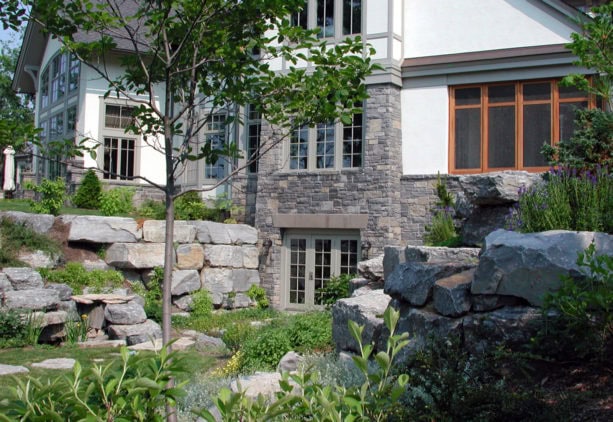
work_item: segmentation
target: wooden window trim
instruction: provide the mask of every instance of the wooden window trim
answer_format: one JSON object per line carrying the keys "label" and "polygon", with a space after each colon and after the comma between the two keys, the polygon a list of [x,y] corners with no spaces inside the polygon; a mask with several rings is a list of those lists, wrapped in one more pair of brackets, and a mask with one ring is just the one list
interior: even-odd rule
{"label": "wooden window trim", "polygon": [[[548,170],[548,166],[530,167],[524,167],[523,163],[524,143],[523,135],[524,121],[524,105],[551,104],[550,129],[553,146],[560,141],[560,105],[566,103],[587,102],[589,110],[597,106],[597,100],[593,95],[577,96],[566,98],[560,98],[559,87],[559,79],[537,79],[535,80],[511,81],[481,84],[472,84],[453,86],[449,86],[449,114],[448,173],[453,174],[470,174],[509,170],[523,170],[531,172],[540,172]],[[488,167],[488,111],[490,107],[515,105],[515,167]],[[456,128],[455,119],[455,111],[464,109],[480,109],[480,152],[481,168],[455,169],[456,157],[455,132]],[[515,102],[502,102],[491,105],[488,99],[489,87],[515,84]],[[526,84],[550,83],[551,91],[550,100],[524,100],[523,88]],[[480,88],[480,104],[461,105],[456,106],[455,94],[457,89],[466,89],[469,88]]]}

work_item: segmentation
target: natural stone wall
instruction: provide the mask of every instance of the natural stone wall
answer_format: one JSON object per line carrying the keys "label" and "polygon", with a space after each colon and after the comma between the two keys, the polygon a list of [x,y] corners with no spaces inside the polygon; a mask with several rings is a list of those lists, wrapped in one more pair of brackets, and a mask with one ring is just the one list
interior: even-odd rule
{"label": "natural stone wall", "polygon": [[[365,111],[364,162],[361,168],[324,171],[287,171],[284,167],[287,161],[283,145],[279,145],[261,158],[257,183],[255,226],[260,232],[261,239],[271,240],[273,244],[262,265],[262,283],[267,290],[273,306],[280,306],[282,230],[285,228],[273,226],[273,214],[368,214],[367,227],[360,230],[361,240],[371,242],[371,256],[381,254],[384,246],[400,244],[401,236],[400,204],[401,198],[399,172],[402,167],[401,159],[400,104],[400,88],[392,85],[374,85],[368,87],[369,98],[365,105]],[[273,136],[269,128],[262,127],[262,138]]]}

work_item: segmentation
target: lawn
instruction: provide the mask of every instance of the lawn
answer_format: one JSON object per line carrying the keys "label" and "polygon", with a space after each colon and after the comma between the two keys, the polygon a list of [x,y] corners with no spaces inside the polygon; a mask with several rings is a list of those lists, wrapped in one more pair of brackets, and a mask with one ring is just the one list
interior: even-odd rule
{"label": "lawn", "polygon": [[[0,199],[0,211],[18,211],[30,213],[34,213],[33,212],[30,205],[30,200],[20,199]],[[79,208],[67,207],[61,207],[61,214],[84,215],[100,215],[100,211],[96,210]]]}

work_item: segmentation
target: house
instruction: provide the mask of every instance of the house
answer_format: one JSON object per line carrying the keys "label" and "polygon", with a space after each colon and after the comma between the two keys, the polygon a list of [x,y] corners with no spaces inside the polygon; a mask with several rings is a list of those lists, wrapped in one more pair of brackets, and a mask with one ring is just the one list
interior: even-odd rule
{"label": "house", "polygon": [[[332,275],[355,271],[358,260],[381,253],[384,246],[420,242],[433,200],[433,185],[437,174],[469,174],[505,170],[543,171],[547,166],[539,152],[543,141],[555,142],[571,134],[574,108],[595,106],[595,99],[577,90],[558,85],[560,78],[572,72],[590,72],[572,65],[574,58],[563,46],[579,28],[574,20],[587,8],[603,1],[513,0],[307,0],[303,12],[291,17],[295,25],[321,29],[321,37],[332,43],[357,33],[376,49],[375,59],[384,68],[367,79],[369,98],[363,105],[363,113],[354,117],[350,125],[334,121],[300,129],[223,187],[245,211],[245,221],[258,228],[263,249],[262,281],[276,307],[303,309],[317,304],[317,291]],[[85,158],[84,166],[102,168],[115,174],[107,182],[143,186],[132,178],[136,174],[158,181],[161,155],[122,133],[132,106],[124,101],[102,98],[106,87],[93,72],[60,51],[59,44],[33,27],[28,27],[14,83],[16,89],[37,94],[36,119],[48,140],[73,134],[104,140],[98,162]],[[245,124],[231,130],[225,125],[227,114],[212,115],[203,136],[215,143],[236,139],[249,156],[267,135],[267,124],[247,105],[240,105]],[[227,174],[234,163],[198,163],[191,163],[181,185],[201,188]],[[38,171],[47,177],[67,171],[46,160],[38,160]],[[279,60],[275,68],[281,72],[287,64]]]}

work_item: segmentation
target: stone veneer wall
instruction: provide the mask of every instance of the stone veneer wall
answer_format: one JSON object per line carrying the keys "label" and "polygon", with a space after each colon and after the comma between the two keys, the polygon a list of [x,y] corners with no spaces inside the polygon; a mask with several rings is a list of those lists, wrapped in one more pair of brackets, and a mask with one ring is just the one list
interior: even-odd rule
{"label": "stone veneer wall", "polygon": [[[367,228],[361,230],[361,239],[371,242],[372,248],[370,252],[373,256],[382,253],[384,246],[399,245],[401,241],[401,192],[399,175],[401,171],[401,125],[400,88],[391,84],[368,86],[369,97],[365,105],[364,163],[361,168],[313,172],[284,170],[285,160],[283,145],[279,145],[261,158],[257,184],[257,194],[255,211],[255,227],[260,231],[260,241],[271,240],[273,245],[263,260],[260,269],[262,284],[266,289],[273,306],[279,306],[281,302],[282,228],[273,226],[273,214],[368,214]],[[263,127],[263,137],[267,133]]]}
{"label": "stone veneer wall", "polygon": [[[433,210],[438,200],[436,189],[437,179],[438,175],[411,175],[401,177],[401,215],[402,239],[404,244],[418,245],[422,245],[426,226],[432,222]],[[446,182],[448,191],[455,195],[461,192],[462,190],[459,184],[459,177],[450,175],[442,175],[442,180]]]}

